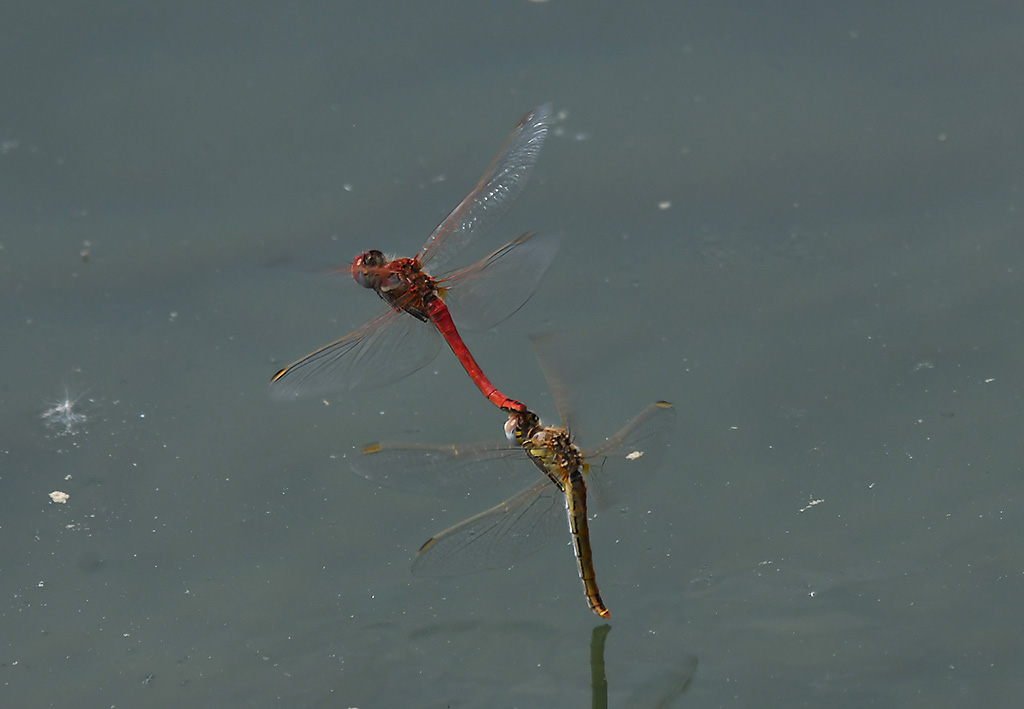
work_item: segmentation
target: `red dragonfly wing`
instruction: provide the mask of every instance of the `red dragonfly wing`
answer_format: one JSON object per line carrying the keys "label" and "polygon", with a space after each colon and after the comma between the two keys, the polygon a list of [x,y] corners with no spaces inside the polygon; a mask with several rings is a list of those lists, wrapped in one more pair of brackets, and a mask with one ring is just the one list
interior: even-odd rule
{"label": "red dragonfly wing", "polygon": [[486,330],[496,325],[519,310],[538,288],[541,279],[552,262],[559,247],[559,234],[544,234],[528,233],[507,244],[479,262],[443,278],[438,285],[450,288],[444,298],[458,327],[469,330]]}
{"label": "red dragonfly wing", "polygon": [[429,262],[435,270],[474,238],[494,225],[506,212],[522,191],[535,164],[549,127],[552,109],[550,104],[544,104],[527,113],[512,132],[502,150],[474,188],[431,233],[418,255],[420,262],[425,265]]}
{"label": "red dragonfly wing", "polygon": [[288,400],[386,384],[400,379],[424,366],[434,359],[441,345],[441,338],[435,328],[399,311],[388,309],[361,328],[313,352],[280,371],[270,383],[270,397],[279,400]]}

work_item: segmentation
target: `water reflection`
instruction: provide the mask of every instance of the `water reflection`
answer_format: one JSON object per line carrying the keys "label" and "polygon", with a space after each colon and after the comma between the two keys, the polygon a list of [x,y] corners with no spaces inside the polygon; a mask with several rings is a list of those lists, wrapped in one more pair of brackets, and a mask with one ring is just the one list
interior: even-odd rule
{"label": "water reflection", "polygon": [[[631,663],[622,684],[630,687],[628,697],[622,705],[629,707],[671,707],[689,686],[697,667],[698,661],[696,656],[684,651],[680,654],[661,650],[656,658],[645,658],[640,662]],[[590,651],[592,709],[606,709],[609,705],[609,686],[605,663],[605,644],[612,627],[608,623],[594,627],[591,634]],[[633,681],[638,671],[645,675],[638,681]]]}

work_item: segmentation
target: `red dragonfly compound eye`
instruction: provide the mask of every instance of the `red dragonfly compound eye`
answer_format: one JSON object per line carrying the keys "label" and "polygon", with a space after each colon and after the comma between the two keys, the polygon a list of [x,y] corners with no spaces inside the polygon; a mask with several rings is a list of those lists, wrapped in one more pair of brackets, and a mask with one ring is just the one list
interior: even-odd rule
{"label": "red dragonfly compound eye", "polygon": [[351,275],[359,285],[365,288],[375,288],[375,284],[376,280],[371,272],[371,269],[377,269],[388,262],[381,251],[377,250],[370,250],[354,258],[351,268]]}

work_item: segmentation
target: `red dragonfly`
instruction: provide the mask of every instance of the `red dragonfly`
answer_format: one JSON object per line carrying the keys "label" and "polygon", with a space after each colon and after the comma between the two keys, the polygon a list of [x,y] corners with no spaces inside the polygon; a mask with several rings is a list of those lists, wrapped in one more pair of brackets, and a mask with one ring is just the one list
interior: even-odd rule
{"label": "red dragonfly", "polygon": [[[434,279],[424,269],[441,265],[500,219],[522,191],[538,157],[551,120],[551,104],[544,104],[527,113],[513,130],[504,147],[476,186],[431,233],[414,258],[389,258],[376,249],[356,256],[351,267],[352,277],[362,286],[373,289],[390,308],[357,330],[317,350],[274,374],[269,390],[273,398],[288,399],[389,383],[404,377],[431,362],[440,347],[440,332],[475,384],[492,403],[507,411],[525,411],[525,405],[502,394],[485,376],[459,334],[447,305],[456,309],[460,324],[469,329],[488,329],[517,311],[533,293],[557,250],[557,238],[525,234],[472,266]],[[421,325],[429,321],[434,327]]]}

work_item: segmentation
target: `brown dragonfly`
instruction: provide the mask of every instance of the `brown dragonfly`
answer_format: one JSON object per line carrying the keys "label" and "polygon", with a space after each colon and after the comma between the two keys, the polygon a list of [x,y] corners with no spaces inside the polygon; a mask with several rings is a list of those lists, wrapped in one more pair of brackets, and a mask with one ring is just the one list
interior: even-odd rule
{"label": "brown dragonfly", "polygon": [[545,474],[512,497],[432,537],[421,547],[413,564],[413,573],[420,576],[454,576],[488,569],[503,568],[533,553],[560,536],[567,517],[577,565],[589,607],[602,618],[611,616],[596,583],[590,540],[587,507],[588,495],[596,497],[602,506],[622,496],[616,493],[640,486],[659,466],[676,413],[672,405],[660,400],[647,407],[610,438],[590,449],[578,449],[563,412],[564,427],[543,426],[534,412],[511,411],[505,427],[509,442],[460,445],[415,445],[395,443],[371,443],[351,463],[357,473],[381,485],[428,492],[449,488],[465,491],[475,485],[494,484],[497,472],[507,472],[508,467],[538,468]]}

